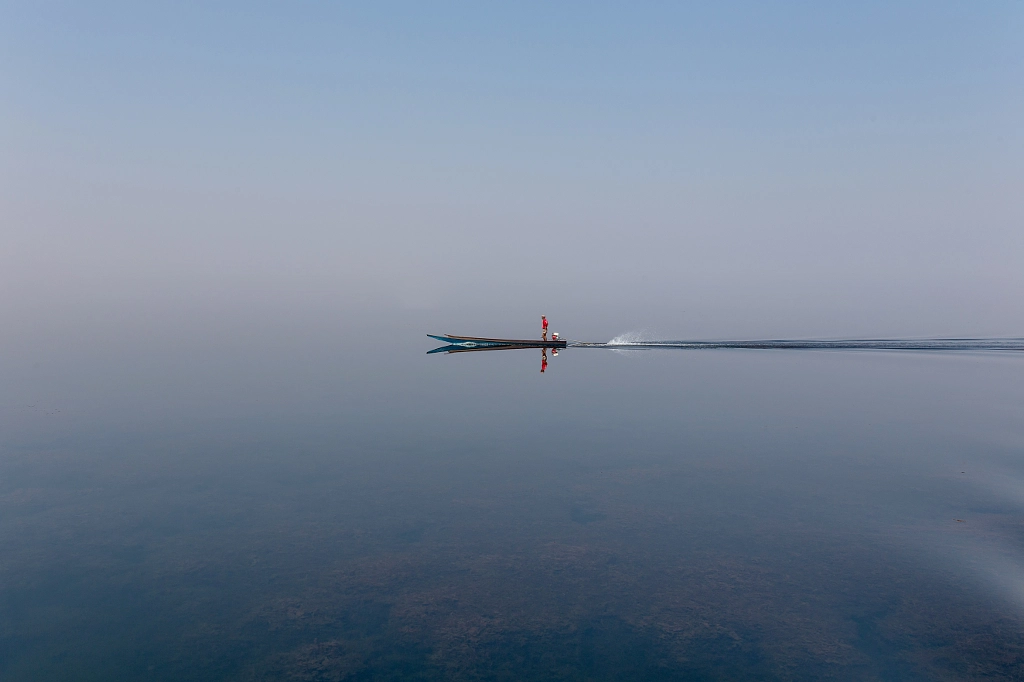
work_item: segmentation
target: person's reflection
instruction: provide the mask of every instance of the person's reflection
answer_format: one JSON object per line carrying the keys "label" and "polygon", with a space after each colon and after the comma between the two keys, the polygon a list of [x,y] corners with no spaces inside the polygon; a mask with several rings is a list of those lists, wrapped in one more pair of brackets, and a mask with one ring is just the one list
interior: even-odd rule
{"label": "person's reflection", "polygon": [[542,360],[540,372],[544,373],[546,370],[548,362],[547,353],[547,348],[542,348]]}

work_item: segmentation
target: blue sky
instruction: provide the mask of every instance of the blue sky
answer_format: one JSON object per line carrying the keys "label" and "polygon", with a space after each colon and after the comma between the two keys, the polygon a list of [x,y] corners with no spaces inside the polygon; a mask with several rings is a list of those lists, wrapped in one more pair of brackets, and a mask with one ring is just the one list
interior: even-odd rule
{"label": "blue sky", "polygon": [[1,306],[20,320],[64,308],[200,306],[209,301],[373,308],[390,315],[422,310],[439,317],[531,315],[538,306],[609,326],[651,324],[673,335],[1024,334],[1024,235],[1024,86],[1024,7],[1019,3],[603,3],[521,3],[500,7],[471,3],[173,4],[101,3],[7,3],[0,11],[0,171],[5,228],[0,238]]}

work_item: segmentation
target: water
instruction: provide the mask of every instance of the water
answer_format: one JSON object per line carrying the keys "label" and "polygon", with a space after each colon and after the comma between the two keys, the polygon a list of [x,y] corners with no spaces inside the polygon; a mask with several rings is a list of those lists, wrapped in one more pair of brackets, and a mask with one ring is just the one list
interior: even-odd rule
{"label": "water", "polygon": [[1019,352],[1024,351],[1024,339],[1015,338],[967,339],[944,338],[940,339],[831,339],[825,340],[803,339],[777,339],[720,341],[706,340],[646,340],[640,334],[631,333],[619,336],[607,342],[589,342],[575,341],[570,344],[574,347],[637,350],[669,349],[688,350],[733,349],[760,350],[850,350],[944,352],[993,352],[1004,351]]}
{"label": "water", "polygon": [[552,356],[541,375],[541,350],[433,355],[419,321],[384,329],[373,345],[329,326],[160,341],[142,336],[85,348],[17,350],[6,359],[0,419],[0,679],[212,679],[243,680],[474,679],[615,680],[846,679],[850,680],[1019,679],[1024,673],[1024,355],[948,347],[942,352],[709,348],[627,352],[572,347]]}

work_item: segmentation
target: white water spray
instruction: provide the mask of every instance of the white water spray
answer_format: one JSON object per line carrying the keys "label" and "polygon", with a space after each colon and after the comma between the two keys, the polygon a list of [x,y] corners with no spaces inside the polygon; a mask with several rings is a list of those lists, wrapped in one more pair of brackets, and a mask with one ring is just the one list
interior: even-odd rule
{"label": "white water spray", "polygon": [[647,329],[638,330],[625,332],[613,338],[607,342],[606,346],[618,346],[641,345],[651,342],[655,338]]}

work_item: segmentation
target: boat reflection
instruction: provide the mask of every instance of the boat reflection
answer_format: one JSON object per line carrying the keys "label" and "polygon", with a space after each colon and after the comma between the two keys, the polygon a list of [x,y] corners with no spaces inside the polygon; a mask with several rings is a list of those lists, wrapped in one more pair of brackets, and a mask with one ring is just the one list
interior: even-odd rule
{"label": "boat reflection", "polygon": [[[427,351],[427,354],[444,353],[466,353],[490,351],[512,350],[535,349],[539,348],[545,350],[551,348],[550,344],[546,345],[539,343],[535,345],[528,345],[524,344],[516,345],[468,347],[459,345],[449,344]],[[557,348],[552,348],[553,354],[557,355]]]}
{"label": "boat reflection", "polygon": [[439,347],[428,351],[427,354],[445,353],[449,354],[454,353],[467,353],[508,350],[537,349],[541,349],[541,365],[540,372],[545,374],[548,364],[548,353],[549,349],[552,357],[558,356],[559,347],[551,347],[550,343],[546,344],[539,343],[534,345],[521,344],[517,345],[500,345],[473,347],[468,347],[459,345],[451,344]]}

